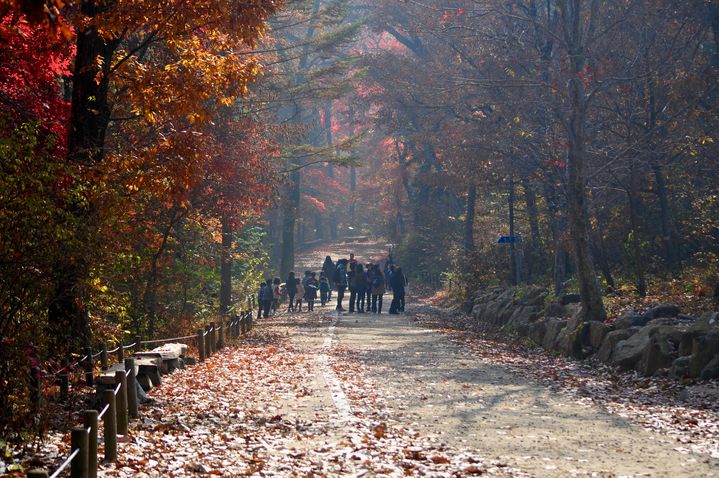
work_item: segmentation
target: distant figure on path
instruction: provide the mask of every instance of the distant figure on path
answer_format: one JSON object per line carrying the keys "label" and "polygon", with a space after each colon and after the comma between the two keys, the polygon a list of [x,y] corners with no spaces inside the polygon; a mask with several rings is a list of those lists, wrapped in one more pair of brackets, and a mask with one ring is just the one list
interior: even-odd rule
{"label": "distant figure on path", "polygon": [[346,287],[347,287],[347,263],[348,263],[347,259],[339,259],[334,273],[333,280],[337,289],[337,303],[336,310],[340,311],[344,311],[342,304]]}
{"label": "distant figure on path", "polygon": [[316,300],[317,296],[318,282],[316,278],[316,272],[312,272],[307,282],[305,293],[305,299],[307,303],[307,311],[314,311],[314,301]]}
{"label": "distant figure on path", "polygon": [[295,278],[297,292],[296,297],[295,312],[302,312],[302,301],[305,293],[305,289],[301,282],[299,278]]}
{"label": "distant figure on path", "polygon": [[288,312],[294,312],[294,304],[295,298],[297,291],[297,287],[296,280],[294,272],[290,272],[286,281],[285,289],[288,295],[289,302],[288,307]]}
{"label": "distant figure on path", "polygon": [[374,269],[374,273],[371,284],[372,292],[372,312],[376,313],[381,314],[383,302],[383,296],[385,292],[385,281],[382,273],[378,264]]}
{"label": "distant figure on path", "polygon": [[262,313],[264,309],[264,295],[266,286],[266,282],[262,282],[259,287],[257,296],[258,302],[258,314],[257,318],[259,319],[262,318]]}
{"label": "distant figure on path", "polygon": [[389,312],[391,314],[397,314],[404,311],[404,303],[406,279],[402,271],[401,267],[396,267],[389,280],[393,294],[393,297]]}
{"label": "distant figure on path", "polygon": [[263,289],[264,291],[262,295],[263,301],[263,316],[265,319],[269,317],[274,298],[274,294],[272,282],[272,278],[268,278],[265,282],[265,286]]}
{"label": "distant figure on path", "polygon": [[372,289],[371,285],[374,275],[374,265],[370,263],[366,264],[365,274],[367,283],[366,294],[366,306],[365,310],[368,312],[371,311],[371,301]]}
{"label": "distant figure on path", "polygon": [[365,300],[368,287],[368,281],[362,264],[358,264],[356,268],[355,278],[356,300],[356,311],[359,313],[365,313]]}
{"label": "distant figure on path", "polygon": [[350,292],[349,305],[349,312],[352,313],[355,311],[356,295],[357,294],[356,287],[356,270],[357,264],[350,262],[349,265],[349,272],[347,273],[348,281],[348,287]]}
{"label": "distant figure on path", "polygon": [[336,266],[329,255],[326,257],[322,266],[322,269],[328,281],[329,285],[329,290],[327,300],[331,300],[332,289],[334,286],[333,281],[334,273]]}
{"label": "distant figure on path", "polygon": [[324,306],[328,302],[330,289],[329,281],[324,271],[320,272],[319,285],[321,305]]}
{"label": "distant figure on path", "polygon": [[280,290],[281,278],[277,277],[273,279],[273,286],[272,284],[273,294],[272,309],[273,313],[277,311],[279,307],[279,303],[281,298],[281,288]]}

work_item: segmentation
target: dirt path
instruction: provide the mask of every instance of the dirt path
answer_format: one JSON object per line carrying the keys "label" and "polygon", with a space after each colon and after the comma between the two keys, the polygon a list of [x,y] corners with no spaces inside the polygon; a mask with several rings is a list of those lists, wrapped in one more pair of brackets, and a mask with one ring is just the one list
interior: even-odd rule
{"label": "dirt path", "polygon": [[356,353],[366,366],[365,370],[386,402],[389,415],[399,423],[412,424],[423,434],[439,436],[447,444],[475,449],[484,456],[505,462],[535,476],[623,476],[696,477],[719,476],[718,467],[703,462],[701,457],[675,452],[676,442],[667,437],[648,433],[592,406],[582,406],[542,386],[530,383],[506,367],[488,364],[479,357],[472,356],[464,347],[452,343],[442,334],[413,325],[407,316],[371,315],[341,316],[337,331],[339,344]]}
{"label": "dirt path", "polygon": [[[154,402],[141,408],[142,417],[132,422],[130,436],[121,442],[118,464],[104,464],[100,477],[190,477],[206,475],[268,477],[393,477],[416,476],[449,477],[489,476],[704,477],[719,476],[719,468],[704,455],[677,453],[677,443],[670,436],[646,432],[625,420],[528,380],[514,368],[492,359],[506,352],[492,347],[480,353],[414,321],[411,303],[407,315],[337,314],[330,305],[311,313],[283,313],[258,321],[253,332],[206,361],[166,377],[162,386],[150,392]],[[361,260],[381,255],[384,245],[368,244],[366,249],[344,245],[346,251],[354,249]],[[304,267],[313,268],[332,250],[315,250],[303,256]],[[67,444],[55,441],[55,455],[67,453]]]}

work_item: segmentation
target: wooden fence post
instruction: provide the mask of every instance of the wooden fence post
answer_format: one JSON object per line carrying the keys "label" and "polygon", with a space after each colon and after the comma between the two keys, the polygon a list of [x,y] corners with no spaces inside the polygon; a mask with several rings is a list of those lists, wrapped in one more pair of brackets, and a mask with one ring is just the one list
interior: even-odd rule
{"label": "wooden fence post", "polygon": [[211,357],[212,353],[211,344],[211,339],[210,326],[206,324],[205,329],[205,337],[204,335],[205,348],[206,358],[207,358]]}
{"label": "wooden fence post", "polygon": [[197,337],[198,347],[199,359],[200,361],[204,361],[206,357],[205,346],[204,348],[205,343],[203,334],[204,334],[203,328],[202,330],[201,328],[197,330]]}
{"label": "wooden fence post", "polygon": [[135,338],[135,343],[134,352],[137,353],[141,352],[142,350],[141,336],[140,335],[136,335]]}
{"label": "wooden fence post", "polygon": [[71,450],[73,453],[76,449],[80,451],[72,461],[71,466],[71,478],[88,478],[88,432],[86,428],[82,427],[76,427],[71,430]]}
{"label": "wooden fence post", "polygon": [[127,384],[127,390],[128,412],[130,418],[139,418],[136,377],[135,370],[135,358],[126,358],[124,363],[126,371],[130,371],[126,378]]}
{"label": "wooden fence post", "polygon": [[117,459],[117,431],[116,398],[113,389],[106,389],[103,393],[104,402],[109,406],[103,417],[104,431],[104,458],[106,462],[115,462]]}
{"label": "wooden fence post", "polygon": [[123,363],[124,361],[124,347],[122,343],[119,343],[117,353],[117,357],[118,363]]}
{"label": "wooden fence post", "polygon": [[218,340],[217,346],[218,350],[221,350],[225,345],[225,321],[224,317],[219,319]]}
{"label": "wooden fence post", "polygon": [[212,352],[213,354],[217,352],[217,327],[216,322],[211,322],[210,327],[211,325],[211,346]]}
{"label": "wooden fence post", "polygon": [[98,445],[97,441],[98,429],[98,412],[95,410],[85,410],[83,413],[83,422],[86,429],[89,428],[88,443],[88,478],[97,478],[98,458]]}
{"label": "wooden fence post", "polygon": [[107,347],[105,343],[104,342],[101,346],[100,361],[101,359],[101,371],[105,371],[109,368]]}
{"label": "wooden fence post", "polygon": [[85,364],[85,375],[86,385],[90,387],[94,387],[94,363],[92,351],[92,347],[86,347],[85,350],[87,356]]}
{"label": "wooden fence post", "polygon": [[120,386],[119,391],[116,397],[116,413],[117,433],[120,435],[127,435],[128,431],[127,381],[126,376],[124,371],[116,371],[115,378],[115,384]]}

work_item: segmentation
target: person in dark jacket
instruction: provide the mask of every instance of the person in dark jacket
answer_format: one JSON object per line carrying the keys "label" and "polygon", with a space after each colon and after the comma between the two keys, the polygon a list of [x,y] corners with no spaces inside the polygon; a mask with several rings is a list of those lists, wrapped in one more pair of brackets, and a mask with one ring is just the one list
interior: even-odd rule
{"label": "person in dark jacket", "polygon": [[348,286],[350,292],[349,305],[349,312],[352,313],[355,311],[355,305],[357,296],[356,285],[356,263],[349,262],[349,270],[347,274]]}
{"label": "person in dark jacket", "polygon": [[268,278],[265,283],[264,291],[262,295],[263,303],[263,317],[268,319],[274,298],[274,294],[272,280],[271,278]]}
{"label": "person in dark jacket", "polygon": [[356,306],[356,311],[360,313],[365,313],[365,302],[366,294],[368,287],[368,281],[362,264],[358,264],[356,268],[355,275]]}
{"label": "person in dark jacket", "polygon": [[385,282],[384,277],[379,266],[375,266],[371,284],[372,294],[372,312],[376,313],[381,314],[382,310],[383,300],[383,296],[385,292]]}
{"label": "person in dark jacket", "polygon": [[402,271],[401,267],[396,267],[391,276],[389,282],[393,293],[393,297],[389,312],[391,314],[397,314],[402,311],[404,311],[404,302],[406,279]]}
{"label": "person in dark jacket", "polygon": [[288,308],[288,312],[294,312],[295,307],[294,301],[297,290],[296,280],[294,272],[290,272],[286,281],[285,288],[288,295],[289,303]]}
{"label": "person in dark jacket", "polygon": [[262,313],[264,309],[264,295],[266,286],[266,282],[262,282],[259,287],[257,296],[258,302],[258,314],[257,318],[259,319],[262,317]]}
{"label": "person in dark jacket", "polygon": [[329,290],[327,298],[327,301],[331,300],[332,289],[334,286],[333,281],[334,273],[336,266],[329,255],[326,257],[322,266],[322,271],[324,272],[329,284]]}
{"label": "person in dark jacket", "polygon": [[333,281],[337,289],[337,303],[336,310],[340,311],[344,311],[342,304],[346,287],[348,283],[347,280],[347,259],[339,259],[333,277]]}
{"label": "person in dark jacket", "polygon": [[367,263],[365,271],[365,275],[367,280],[366,299],[366,310],[368,313],[371,309],[371,298],[372,292],[371,283],[374,276],[373,268],[374,269],[373,264]]}

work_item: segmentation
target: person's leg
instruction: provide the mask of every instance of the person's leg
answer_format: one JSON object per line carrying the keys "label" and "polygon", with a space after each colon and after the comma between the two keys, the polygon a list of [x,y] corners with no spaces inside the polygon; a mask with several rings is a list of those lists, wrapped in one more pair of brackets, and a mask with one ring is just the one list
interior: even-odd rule
{"label": "person's leg", "polygon": [[342,303],[344,297],[345,287],[341,286],[338,286],[337,293],[337,310],[343,310]]}
{"label": "person's leg", "polygon": [[371,297],[371,302],[372,304],[371,309],[373,313],[376,313],[377,309],[377,297],[379,297],[375,294],[372,294]]}
{"label": "person's leg", "polygon": [[259,319],[263,317],[262,316],[264,305],[264,301],[258,301],[258,314],[257,318]]}
{"label": "person's leg", "polygon": [[266,318],[269,316],[271,306],[272,302],[271,300],[264,301],[263,317]]}
{"label": "person's leg", "polygon": [[405,291],[403,290],[400,291],[399,300],[399,312],[404,312],[405,310]]}
{"label": "person's leg", "polygon": [[366,310],[367,312],[371,311],[371,288],[368,288],[367,292],[366,293]]}
{"label": "person's leg", "polygon": [[301,312],[302,310],[302,299],[300,296],[297,300],[296,305],[296,310],[297,312]]}
{"label": "person's leg", "polygon": [[349,306],[349,311],[350,313],[354,312],[355,308],[356,296],[356,289],[350,289]]}
{"label": "person's leg", "polygon": [[294,311],[294,298],[295,298],[294,294],[292,295],[288,295],[289,302],[288,305],[288,310],[286,311],[290,312]]}
{"label": "person's leg", "polygon": [[357,295],[356,304],[356,308],[358,312],[363,313],[364,311],[364,299],[365,295],[364,291],[359,291]]}
{"label": "person's leg", "polygon": [[377,312],[379,315],[382,311],[383,297],[383,295],[379,295],[378,299],[378,303]]}
{"label": "person's leg", "polygon": [[389,310],[389,314],[397,314],[398,304],[398,297],[396,293],[393,293],[393,295],[390,306]]}

